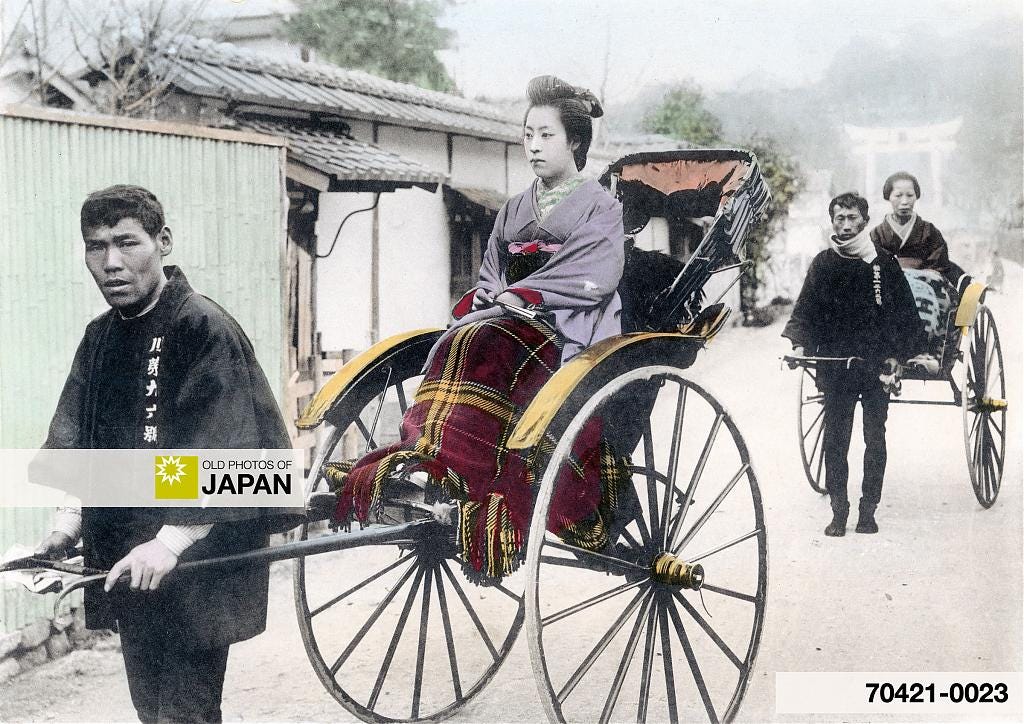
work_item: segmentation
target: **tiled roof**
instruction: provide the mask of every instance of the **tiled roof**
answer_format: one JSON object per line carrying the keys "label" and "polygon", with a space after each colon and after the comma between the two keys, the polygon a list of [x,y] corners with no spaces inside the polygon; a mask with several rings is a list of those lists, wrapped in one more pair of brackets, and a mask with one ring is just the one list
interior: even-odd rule
{"label": "tiled roof", "polygon": [[432,188],[446,181],[446,176],[419,163],[373,145],[351,138],[339,131],[333,132],[325,128],[292,122],[280,122],[263,119],[241,117],[236,119],[239,125],[261,133],[283,137],[288,140],[289,157],[331,176],[334,182],[342,185],[358,182],[368,182],[399,186],[417,185]]}
{"label": "tiled roof", "polygon": [[381,121],[411,127],[445,131],[517,143],[522,135],[519,126],[502,111],[486,104],[377,77],[364,72],[321,63],[290,62],[264,56],[254,51],[190,36],[178,36],[167,54],[172,67],[168,72],[174,85],[188,93],[245,102],[338,115],[347,118]]}

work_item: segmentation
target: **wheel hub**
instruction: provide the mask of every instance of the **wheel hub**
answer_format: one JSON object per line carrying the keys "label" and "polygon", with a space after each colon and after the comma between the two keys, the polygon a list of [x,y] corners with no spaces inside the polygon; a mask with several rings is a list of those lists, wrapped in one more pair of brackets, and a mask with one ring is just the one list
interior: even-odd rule
{"label": "wheel hub", "polygon": [[654,560],[651,567],[653,579],[663,584],[698,591],[704,583],[704,568],[699,564],[691,564],[667,552],[662,552]]}
{"label": "wheel hub", "polygon": [[1007,400],[987,397],[983,397],[972,405],[971,411],[992,413],[1006,410],[1008,406]]}

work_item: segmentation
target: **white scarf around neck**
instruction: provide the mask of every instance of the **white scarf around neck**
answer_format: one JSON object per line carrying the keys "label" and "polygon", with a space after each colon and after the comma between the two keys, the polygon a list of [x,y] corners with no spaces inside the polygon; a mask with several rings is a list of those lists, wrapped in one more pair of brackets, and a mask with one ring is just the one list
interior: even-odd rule
{"label": "white scarf around neck", "polygon": [[835,234],[830,237],[830,245],[840,256],[853,259],[860,259],[869,264],[873,262],[877,256],[875,246],[866,227],[853,238],[843,241],[839,240]]}

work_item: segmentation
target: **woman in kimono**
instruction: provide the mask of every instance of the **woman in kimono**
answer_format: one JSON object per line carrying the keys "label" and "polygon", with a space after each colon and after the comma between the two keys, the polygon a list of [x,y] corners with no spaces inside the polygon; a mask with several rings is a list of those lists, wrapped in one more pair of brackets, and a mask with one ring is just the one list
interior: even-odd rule
{"label": "woman in kimono", "polygon": [[[912,359],[908,362],[934,374],[938,371],[950,330],[948,315],[972,280],[960,267],[949,259],[948,247],[940,231],[931,223],[922,219],[913,210],[922,193],[917,178],[903,170],[888,176],[883,185],[883,198],[891,203],[892,210],[870,233],[871,240],[878,246],[896,257],[908,280],[928,336],[928,352]],[[947,357],[946,362],[952,364],[952,357]]]}
{"label": "woman in kimono", "polygon": [[882,222],[871,230],[870,236],[873,242],[897,258],[904,269],[916,269],[933,270],[941,274],[960,295],[972,279],[965,271],[949,259],[948,246],[941,233],[934,225],[918,216],[913,209],[922,194],[917,178],[903,170],[888,176],[883,185],[883,198],[892,205],[892,213],[886,214]]}
{"label": "woman in kimono", "polygon": [[[532,461],[506,445],[526,406],[558,367],[595,342],[621,332],[621,303],[616,289],[624,267],[624,240],[621,205],[596,182],[580,176],[592,138],[592,120],[604,112],[594,94],[548,75],[531,80],[523,129],[526,157],[537,177],[527,190],[509,199],[498,213],[476,284],[455,306],[452,326],[429,353],[424,379],[402,423],[400,442],[374,451],[354,463],[330,464],[326,475],[339,496],[335,519],[367,519],[371,513],[380,514],[388,487],[415,472],[425,473],[433,486],[458,507],[458,539],[467,573],[497,578],[516,569],[521,561],[523,533],[529,525],[533,493]],[[575,461],[563,469],[549,527],[570,542],[593,549],[604,546],[619,484],[629,474],[603,438],[600,422],[585,427],[574,449]],[[535,320],[510,314],[503,305],[534,309],[541,313]]]}

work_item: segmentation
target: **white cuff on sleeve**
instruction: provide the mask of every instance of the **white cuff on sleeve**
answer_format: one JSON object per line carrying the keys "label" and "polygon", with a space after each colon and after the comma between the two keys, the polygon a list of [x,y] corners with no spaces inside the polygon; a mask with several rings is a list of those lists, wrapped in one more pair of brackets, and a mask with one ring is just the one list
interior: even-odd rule
{"label": "white cuff on sleeve", "polygon": [[179,557],[192,545],[207,536],[212,528],[212,524],[204,525],[165,525],[157,532],[156,539],[160,541],[175,555]]}
{"label": "white cuff on sleeve", "polygon": [[52,530],[56,532],[61,532],[68,536],[73,542],[77,542],[81,534],[82,522],[82,514],[80,508],[70,507],[62,507],[57,509]]}

